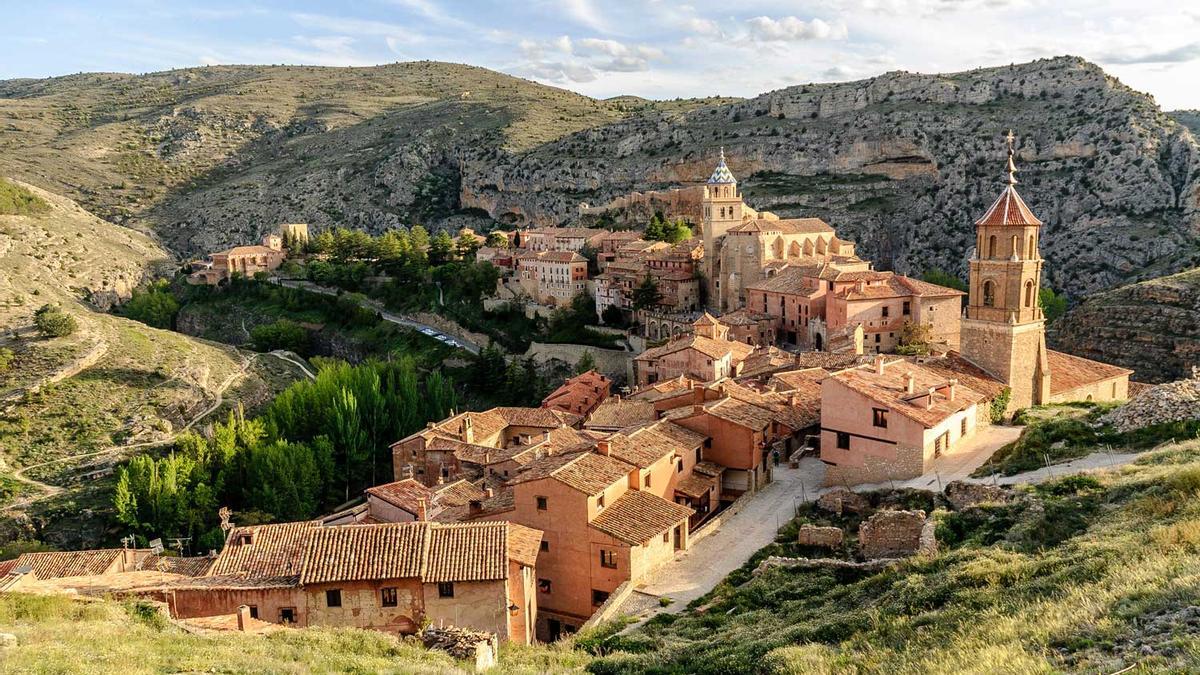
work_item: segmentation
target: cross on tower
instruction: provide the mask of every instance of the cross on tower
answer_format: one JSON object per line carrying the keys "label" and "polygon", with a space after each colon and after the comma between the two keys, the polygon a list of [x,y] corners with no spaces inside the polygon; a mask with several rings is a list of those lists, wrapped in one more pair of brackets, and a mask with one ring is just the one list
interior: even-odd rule
{"label": "cross on tower", "polygon": [[1007,185],[1016,185],[1017,181],[1015,177],[1016,169],[1014,161],[1014,148],[1015,136],[1010,128],[1006,137],[1008,152],[1007,165],[1006,169],[1007,175]]}

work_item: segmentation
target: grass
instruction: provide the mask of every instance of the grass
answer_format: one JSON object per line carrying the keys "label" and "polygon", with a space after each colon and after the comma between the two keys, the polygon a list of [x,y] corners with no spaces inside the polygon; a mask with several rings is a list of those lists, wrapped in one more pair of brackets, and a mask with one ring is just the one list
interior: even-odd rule
{"label": "grass", "polygon": [[1002,447],[982,466],[973,473],[973,477],[982,477],[997,473],[1011,475],[1040,468],[1101,451],[1122,452],[1147,449],[1168,441],[1195,438],[1200,431],[1200,421],[1160,424],[1124,433],[1119,433],[1100,422],[1100,418],[1115,406],[1111,404],[1083,403],[1071,403],[1037,407],[1019,412],[1013,421],[1027,426],[1017,440]]}
{"label": "grass", "polygon": [[33,215],[49,211],[49,205],[43,200],[24,188],[0,178],[0,215]]}
{"label": "grass", "polygon": [[[236,633],[190,634],[172,624],[149,602],[80,601],[64,596],[39,596],[24,594],[1,594],[0,599],[0,631],[16,634],[19,644],[0,659],[0,673],[120,673],[124,674],[178,672],[278,673],[472,673],[471,664],[455,660],[443,652],[425,650],[417,641],[365,630],[320,628],[287,630],[261,636]],[[589,659],[565,646],[531,647],[504,645],[501,651],[500,667],[490,672],[513,673],[566,672],[579,669]]]}
{"label": "grass", "polygon": [[[942,552],[934,557],[910,559],[880,573],[775,569],[751,576],[765,550],[681,615],[660,615],[588,666],[593,673],[960,673],[1113,672],[1134,665],[1132,672],[1193,671],[1200,666],[1200,636],[1177,616],[1187,615],[1200,586],[1200,442],[1188,441],[1152,455],[1118,472],[1065,479],[1026,490],[1018,501],[951,514],[939,511]],[[780,534],[790,540],[795,523]]]}

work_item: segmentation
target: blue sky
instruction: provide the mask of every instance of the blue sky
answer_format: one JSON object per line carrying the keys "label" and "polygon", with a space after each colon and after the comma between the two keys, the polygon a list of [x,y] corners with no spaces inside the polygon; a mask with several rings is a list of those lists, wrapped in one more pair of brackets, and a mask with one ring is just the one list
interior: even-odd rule
{"label": "blue sky", "polygon": [[364,65],[421,59],[467,62],[601,97],[630,93],[655,99],[716,94],[747,96],[798,83],[858,79],[891,70],[945,72],[1071,53],[1096,61],[1127,84],[1155,96],[1164,108],[1200,108],[1200,3],[1177,0],[854,0],[689,2],[598,0],[451,1],[447,0],[360,0],[356,2],[274,2],[106,0],[59,2],[48,0],[0,0],[8,22],[0,78],[53,76],[84,71],[142,72],[217,63]]}

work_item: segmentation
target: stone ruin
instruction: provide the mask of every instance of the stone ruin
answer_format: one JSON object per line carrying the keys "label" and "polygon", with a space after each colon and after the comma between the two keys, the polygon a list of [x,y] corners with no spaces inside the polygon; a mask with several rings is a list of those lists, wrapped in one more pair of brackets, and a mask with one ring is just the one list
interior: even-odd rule
{"label": "stone ruin", "polygon": [[797,540],[800,545],[823,547],[831,549],[836,549],[842,546],[844,539],[844,531],[838,527],[827,527],[805,524],[800,527]]}
{"label": "stone ruin", "polygon": [[1010,500],[1010,491],[998,486],[960,481],[954,481],[945,485],[944,496],[954,510],[960,510],[986,503],[1004,503]]}
{"label": "stone ruin", "polygon": [[870,508],[870,503],[867,498],[843,487],[837,487],[820,496],[815,505],[821,509],[840,516],[845,512],[860,514],[867,512]]}
{"label": "stone ruin", "polygon": [[1125,432],[1157,424],[1200,419],[1200,369],[1194,368],[1191,378],[1153,386],[1132,398],[1129,402],[1113,410],[1102,417],[1100,421],[1114,426],[1117,431]]}
{"label": "stone ruin", "polygon": [[924,510],[881,510],[874,514],[860,526],[858,536],[861,555],[868,559],[900,558],[919,554],[931,555],[936,553],[935,522],[927,519]]}
{"label": "stone ruin", "polygon": [[451,626],[439,627],[429,626],[420,635],[421,641],[427,649],[435,649],[443,651],[458,659],[475,662],[475,672],[481,672],[496,666],[499,646],[496,634]]}

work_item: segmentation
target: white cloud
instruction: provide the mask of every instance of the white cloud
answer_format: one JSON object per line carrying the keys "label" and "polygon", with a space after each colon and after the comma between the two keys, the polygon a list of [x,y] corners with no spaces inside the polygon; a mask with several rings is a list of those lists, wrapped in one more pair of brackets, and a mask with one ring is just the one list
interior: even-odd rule
{"label": "white cloud", "polygon": [[306,28],[314,28],[340,34],[364,36],[387,36],[406,43],[421,42],[425,40],[424,36],[405,27],[396,24],[374,20],[368,20],[302,13],[291,14],[292,21]]}
{"label": "white cloud", "polygon": [[591,38],[572,39],[566,35],[546,41],[522,40],[517,45],[525,60],[519,68],[523,73],[557,83],[592,82],[599,78],[601,73],[620,72],[644,72],[649,70],[651,61],[665,58],[663,49],[637,44],[626,44],[613,39]]}
{"label": "white cloud", "polygon": [[759,16],[747,20],[750,38],[765,41],[774,41],[789,42],[815,40],[846,39],[848,30],[845,23],[839,21],[831,25],[818,17],[806,22],[792,15],[776,19],[765,16]]}

